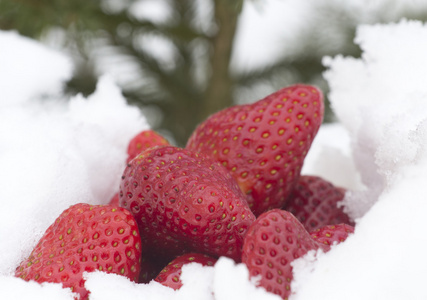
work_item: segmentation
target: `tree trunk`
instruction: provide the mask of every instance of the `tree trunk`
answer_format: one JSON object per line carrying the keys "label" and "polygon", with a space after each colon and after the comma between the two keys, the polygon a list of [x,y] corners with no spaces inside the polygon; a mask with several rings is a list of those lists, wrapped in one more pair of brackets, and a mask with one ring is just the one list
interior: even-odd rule
{"label": "tree trunk", "polygon": [[233,104],[233,82],[229,70],[232,49],[236,28],[239,11],[226,0],[215,0],[215,20],[218,26],[218,32],[213,38],[212,44],[213,46],[213,53],[211,59],[211,77],[204,96],[203,110],[201,116],[202,120],[209,116],[211,114],[229,106]]}

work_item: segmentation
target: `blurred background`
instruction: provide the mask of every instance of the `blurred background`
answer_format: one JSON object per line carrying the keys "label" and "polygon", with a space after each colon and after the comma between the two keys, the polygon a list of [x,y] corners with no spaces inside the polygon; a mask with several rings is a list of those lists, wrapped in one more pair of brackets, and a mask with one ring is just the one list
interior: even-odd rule
{"label": "blurred background", "polygon": [[[139,107],[146,116],[152,128],[165,136],[175,145],[184,146],[193,129],[210,114],[234,104],[251,103],[285,86],[299,82],[318,85],[327,95],[328,87],[322,76],[323,70],[322,57],[339,55],[360,57],[361,51],[353,42],[358,24],[389,23],[403,18],[427,21],[427,1],[421,0],[189,0],[0,0],[0,30],[13,30],[67,53],[73,59],[75,66],[74,77],[66,84],[66,92],[72,95],[79,93],[89,95],[94,91],[99,75],[110,73],[120,86],[128,102]],[[324,122],[331,122],[334,118],[328,105]]]}

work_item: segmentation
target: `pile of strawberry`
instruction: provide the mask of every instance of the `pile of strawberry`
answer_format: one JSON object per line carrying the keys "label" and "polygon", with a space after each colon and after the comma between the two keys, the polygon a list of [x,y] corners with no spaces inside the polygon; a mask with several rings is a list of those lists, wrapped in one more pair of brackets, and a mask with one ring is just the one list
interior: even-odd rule
{"label": "pile of strawberry", "polygon": [[259,286],[286,299],[291,295],[292,261],[312,250],[328,251],[333,243],[343,242],[354,230],[352,222],[337,204],[344,196],[345,190],[334,186],[320,177],[300,175],[304,159],[322,122],[324,106],[321,90],[309,85],[294,85],[278,91],[253,104],[230,107],[211,116],[196,128],[185,148],[172,147],[163,137],[150,130],[142,132],[131,141],[128,151],[129,157],[118,192],[108,205],[77,204],[65,210],[48,229],[28,258],[17,267],[15,276],[39,282],[58,282],[78,293],[81,299],[88,299],[88,292],[84,286],[83,272],[97,270],[123,275],[136,282],[144,283],[154,280],[178,290],[182,265],[194,261],[211,267],[221,255],[246,264],[251,277],[260,276]]}

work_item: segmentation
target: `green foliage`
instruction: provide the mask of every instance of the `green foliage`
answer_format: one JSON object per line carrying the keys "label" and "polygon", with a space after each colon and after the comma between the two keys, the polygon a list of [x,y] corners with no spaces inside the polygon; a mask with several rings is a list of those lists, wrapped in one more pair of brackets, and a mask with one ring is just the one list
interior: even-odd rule
{"label": "green foliage", "polygon": [[[358,57],[361,51],[352,43],[358,20],[351,13],[330,1],[320,1],[317,8],[319,20],[314,20],[309,30],[301,34],[298,54],[290,57],[284,56],[273,65],[231,75],[230,61],[238,17],[243,5],[243,0],[234,1],[222,0],[206,0],[211,7],[211,14],[200,19],[196,7],[199,0],[182,0],[166,1],[171,12],[166,20],[157,22],[135,17],[130,11],[136,0],[119,1],[109,0],[0,0],[0,30],[15,30],[28,37],[43,39],[54,29],[62,29],[65,33],[64,47],[71,51],[76,59],[76,72],[68,84],[68,92],[90,94],[95,88],[99,72],[93,52],[106,47],[122,64],[132,64],[136,70],[133,81],[122,86],[123,92],[130,103],[151,112],[147,115],[155,130],[173,137],[177,145],[183,146],[196,125],[210,114],[233,104],[239,90],[251,90],[261,84],[269,85],[274,90],[296,82],[318,84],[327,94],[328,88],[321,75],[324,69],[321,63],[322,56],[340,53]],[[168,42],[172,51],[172,58],[165,62],[147,48],[143,41],[148,37]],[[323,34],[331,28],[345,37],[343,43],[333,48],[323,47],[329,42]],[[332,120],[332,113],[327,109],[326,121]],[[426,13],[416,12],[416,18],[425,18]],[[406,12],[411,16],[414,12]]]}

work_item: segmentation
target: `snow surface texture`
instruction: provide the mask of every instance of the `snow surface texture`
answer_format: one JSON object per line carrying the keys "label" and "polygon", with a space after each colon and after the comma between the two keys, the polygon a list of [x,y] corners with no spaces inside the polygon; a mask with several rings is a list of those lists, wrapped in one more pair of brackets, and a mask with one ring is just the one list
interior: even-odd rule
{"label": "snow surface texture", "polygon": [[427,238],[424,232],[424,221],[427,210],[426,192],[427,168],[427,88],[424,82],[427,77],[427,25],[412,20],[390,25],[361,26],[357,33],[356,42],[362,47],[363,55],[361,59],[339,57],[324,59],[329,69],[325,74],[332,91],[330,95],[334,110],[338,118],[350,134],[355,164],[360,173],[365,190],[352,192],[346,197],[345,204],[354,217],[358,218],[355,234],[344,243],[327,254],[319,254],[316,261],[311,255],[295,263],[295,278],[292,288],[295,293],[291,300],[313,299],[427,299],[424,279],[427,275],[427,258],[425,254]]}
{"label": "snow surface texture", "polygon": [[63,210],[76,203],[83,202],[94,204],[107,203],[117,191],[124,164],[126,160],[126,150],[129,140],[142,129],[148,128],[145,119],[136,108],[128,106],[119,89],[107,78],[100,80],[96,92],[86,99],[79,95],[68,101],[59,93],[65,80],[71,77],[71,67],[67,58],[36,43],[10,32],[0,32],[0,58],[1,62],[0,75],[1,88],[0,109],[0,199],[2,206],[0,217],[0,274],[7,275],[11,273],[22,258],[28,255],[41,235]]}
{"label": "snow surface texture", "polygon": [[[359,27],[356,41],[363,49],[363,59],[337,57],[324,59],[329,69],[325,75],[331,87],[331,100],[340,125],[323,126],[310,152],[303,171],[323,175],[333,182],[355,190],[346,195],[345,206],[357,220],[356,232],[344,243],[325,254],[312,252],[296,261],[292,300],[333,299],[427,299],[424,282],[427,277],[427,260],[424,252],[427,242],[423,229],[427,203],[424,198],[427,175],[427,88],[424,82],[427,77],[427,26],[417,22],[402,21],[398,24]],[[117,87],[108,77],[102,77],[94,94],[86,99],[80,96],[66,101],[60,92],[63,84],[71,75],[71,68],[67,58],[13,33],[0,31],[0,59],[5,68],[0,68],[0,80],[3,89],[0,101],[0,199],[2,206],[0,219],[0,299],[72,299],[71,293],[55,284],[37,284],[12,277],[14,268],[31,250],[44,231],[65,208],[77,202],[106,203],[115,192],[126,156],[126,144],[135,133],[147,127],[144,117],[134,108],[127,106]],[[222,257],[214,267],[202,267],[196,264],[186,266],[183,271],[184,286],[177,293],[156,283],[137,285],[122,277],[98,272],[87,274],[87,287],[92,291],[92,299],[117,299],[118,288],[123,299],[209,299],[237,299],[279,299],[253,285],[248,279],[246,268]],[[41,71],[28,74],[26,69]]]}
{"label": "snow surface texture", "polygon": [[204,267],[196,263],[192,263],[184,266],[181,278],[183,285],[179,290],[175,291],[160,284],[154,281],[147,284],[136,284],[131,282],[122,276],[100,272],[87,274],[86,286],[91,290],[91,300],[139,299],[150,300],[186,300],[190,299],[205,300],[228,300],[232,299],[253,300],[282,300],[277,295],[271,294],[260,288],[256,288],[248,279],[249,273],[245,265],[241,264],[237,265],[230,259],[222,256],[217,262],[214,267]]}

